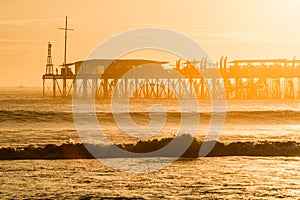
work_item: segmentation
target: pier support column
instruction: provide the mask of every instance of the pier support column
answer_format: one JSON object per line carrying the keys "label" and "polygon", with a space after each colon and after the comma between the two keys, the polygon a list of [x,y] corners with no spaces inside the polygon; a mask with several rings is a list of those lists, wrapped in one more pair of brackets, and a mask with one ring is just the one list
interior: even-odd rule
{"label": "pier support column", "polygon": [[125,79],[124,82],[124,90],[122,90],[123,96],[123,98],[127,98],[128,96],[128,79]]}
{"label": "pier support column", "polygon": [[56,79],[57,78],[53,77],[53,97],[56,97]]}
{"label": "pier support column", "polygon": [[45,95],[45,79],[43,77],[43,98]]}
{"label": "pier support column", "polygon": [[73,80],[73,97],[77,97],[77,80],[75,77]]}
{"label": "pier support column", "polygon": [[223,81],[225,93],[226,96],[224,97],[227,99],[231,98],[229,96],[229,86],[230,86],[229,82],[230,82],[228,78],[224,78]]}
{"label": "pier support column", "polygon": [[200,94],[201,98],[204,98],[205,96],[205,90],[204,92],[205,83],[204,78],[201,78],[200,81],[200,88],[201,86]]}
{"label": "pier support column", "polygon": [[212,78],[212,80],[211,85],[212,83],[211,90],[211,99],[216,99],[216,78]]}
{"label": "pier support column", "polygon": [[180,78],[178,80],[178,96],[179,98],[183,98],[182,91],[182,82]]}
{"label": "pier support column", "polygon": [[99,79],[92,79],[92,95],[91,93],[92,97],[96,97],[97,81]]}
{"label": "pier support column", "polygon": [[82,81],[83,81],[82,85],[83,83],[83,97],[86,97],[87,95],[87,80],[85,77]]}
{"label": "pier support column", "polygon": [[104,98],[108,98],[109,97],[108,92],[108,80],[106,77],[103,82],[103,88]]}
{"label": "pier support column", "polygon": [[65,68],[63,76],[63,92],[62,96],[65,97],[66,97],[67,85],[66,75],[67,71],[66,68]]}

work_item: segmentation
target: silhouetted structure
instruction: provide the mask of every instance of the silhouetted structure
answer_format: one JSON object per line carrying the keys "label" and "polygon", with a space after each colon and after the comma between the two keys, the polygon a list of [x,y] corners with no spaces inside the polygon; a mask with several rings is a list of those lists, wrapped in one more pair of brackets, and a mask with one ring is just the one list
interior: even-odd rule
{"label": "silhouetted structure", "polygon": [[51,48],[52,46],[50,42],[48,42],[48,53],[47,60],[46,69],[46,73],[44,74],[49,75],[53,74],[53,66],[52,61]]}
{"label": "silhouetted structure", "polygon": [[68,24],[67,15],[65,18],[65,27],[63,28],[59,28],[57,29],[63,30],[65,31],[65,35],[64,52],[64,61],[62,66],[63,68],[61,75],[63,76],[63,85],[62,90],[63,96],[67,96],[67,76],[70,74],[71,70],[70,68],[69,70],[69,65],[67,65],[67,57],[66,59],[67,51],[67,33],[69,30],[73,30],[75,29],[70,29],[68,28]]}
{"label": "silhouetted structure", "polygon": [[[48,42],[48,54],[46,68],[46,72],[43,76],[43,96],[60,96],[64,97],[72,95],[78,97],[83,97],[110,98],[114,94],[116,98],[157,98],[215,98],[240,99],[300,99],[300,60],[275,59],[259,60],[235,60],[227,63],[227,57],[222,56],[219,63],[209,63],[205,57],[200,61],[188,61],[181,64],[181,60],[177,61],[174,69],[165,69],[162,65],[168,63],[149,60],[119,60],[99,59],[67,63],[66,59],[67,45],[67,31],[74,29],[69,29],[66,16],[65,27],[60,29],[65,31],[64,61],[59,72],[56,68],[56,74],[53,73],[53,67],[51,53],[51,44]],[[141,65],[147,65],[146,68],[137,68]],[[76,70],[73,72],[71,68],[74,64]],[[216,76],[217,70],[221,76]]]}
{"label": "silhouetted structure", "polygon": [[[115,91],[115,98],[127,98],[129,94],[133,98],[175,98],[179,97],[184,98],[198,98],[202,99],[213,98],[223,98],[224,93],[220,92],[220,88],[224,88],[225,94],[227,99],[300,99],[300,60],[275,59],[257,60],[234,60],[227,63],[227,57],[222,57],[217,64],[208,63],[206,57],[200,61],[188,61],[181,64],[180,60],[176,62],[175,68],[171,69],[165,69],[162,65],[168,63],[149,60],[115,60],[99,59],[83,61],[67,64],[62,68],[60,73],[56,75],[50,73],[43,75],[43,81],[44,83],[50,80],[51,88],[44,84],[44,96],[48,95],[57,96],[69,96],[72,94],[78,97],[94,96],[99,99],[106,98],[111,98]],[[60,82],[66,77],[66,94],[62,91]],[[216,78],[213,66],[216,66],[222,78]],[[135,74],[122,77],[125,74],[135,68]],[[75,70],[73,74],[70,66],[75,66]],[[142,69],[136,67],[141,65],[147,66]]]}

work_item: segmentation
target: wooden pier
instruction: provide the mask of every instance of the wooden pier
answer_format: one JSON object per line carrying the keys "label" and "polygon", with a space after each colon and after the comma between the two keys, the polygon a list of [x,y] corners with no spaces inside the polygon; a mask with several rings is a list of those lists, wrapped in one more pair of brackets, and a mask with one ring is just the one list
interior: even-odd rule
{"label": "wooden pier", "polygon": [[[65,97],[73,95],[75,97],[94,97],[100,99],[105,99],[112,98],[114,93],[114,98],[123,98],[152,99],[194,98],[205,99],[216,98],[239,99],[300,99],[300,60],[275,59],[257,60],[234,60],[227,63],[227,59],[222,57],[218,63],[207,63],[205,58],[199,61],[177,62],[175,67],[166,69],[165,66],[168,62],[162,62],[150,60],[112,60],[100,59],[74,62],[62,67],[60,71],[56,70],[56,74],[48,68],[47,73],[43,77],[43,95],[56,97],[59,96]],[[122,76],[132,70],[139,72],[132,76]],[[221,77],[215,77],[216,69]],[[142,70],[138,71],[138,66],[144,66]]]}

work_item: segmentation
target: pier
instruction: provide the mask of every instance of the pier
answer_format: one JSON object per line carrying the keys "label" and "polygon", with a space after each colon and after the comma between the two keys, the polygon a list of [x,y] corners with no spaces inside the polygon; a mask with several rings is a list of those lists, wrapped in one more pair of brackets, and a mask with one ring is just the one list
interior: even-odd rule
{"label": "pier", "polygon": [[67,46],[67,32],[74,29],[69,29],[66,16],[65,27],[59,29],[65,31],[64,60],[62,65],[54,71],[52,61],[51,50],[52,46],[50,42],[48,44],[48,52],[46,68],[46,73],[42,76],[43,84],[43,96],[62,97],[67,97],[72,96],[76,98],[87,97],[94,97],[98,99],[120,98],[151,99],[172,99],[179,98],[216,99],[220,98],[233,99],[300,99],[300,60],[292,59],[270,59],[248,60],[236,60],[228,61],[228,58],[223,56],[218,62],[213,63],[206,58],[199,60],[184,61],[178,60],[175,65],[169,65],[168,62],[162,61],[135,59],[118,59],[114,60],[104,59],[99,59],[79,61],[68,63],[66,58]]}
{"label": "pier", "polygon": [[[199,61],[177,61],[175,67],[167,69],[163,66],[169,63],[167,62],[137,59],[133,60],[114,60],[100,59],[81,61],[66,64],[54,73],[52,64],[47,63],[46,68],[46,72],[43,76],[43,96],[66,97],[73,95],[75,97],[94,97],[98,99],[105,99],[112,98],[114,93],[114,98],[128,98],[130,93],[130,98],[139,99],[158,99],[191,98],[206,99],[215,98],[238,99],[300,99],[300,60],[275,59],[257,60],[237,60],[227,61],[227,58],[222,57],[219,62],[213,63],[208,63],[206,57]],[[128,76],[124,78],[123,75],[141,65],[145,67],[137,74],[140,76]],[[219,78],[214,77],[215,69],[221,74]],[[224,88],[222,93],[219,88]]]}

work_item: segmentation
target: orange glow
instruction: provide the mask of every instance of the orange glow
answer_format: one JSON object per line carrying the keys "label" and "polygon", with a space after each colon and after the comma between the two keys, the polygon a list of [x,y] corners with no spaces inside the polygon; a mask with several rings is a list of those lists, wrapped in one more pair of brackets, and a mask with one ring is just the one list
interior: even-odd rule
{"label": "orange glow", "polygon": [[25,1],[11,0],[13,1],[2,1],[0,9],[1,13],[0,20],[0,57],[2,62],[0,69],[0,86],[41,86],[41,76],[45,71],[47,55],[47,44],[50,40],[53,45],[53,62],[55,67],[63,63],[64,39],[64,34],[56,28],[64,26],[64,16],[69,16],[69,26],[76,30],[69,33],[67,61],[72,62],[84,59],[98,44],[111,36],[120,32],[140,27],[146,27],[150,26],[166,28],[181,32],[195,40],[206,49],[210,56],[216,61],[223,55],[227,55],[230,60],[238,59],[283,58],[291,59],[295,56],[300,57],[299,39],[300,27],[299,1],[295,0],[262,0],[246,1],[234,0],[220,1],[216,0],[208,1],[169,1],[165,0],[143,1],[138,0],[128,1],[53,1],[37,1],[33,0]]}

